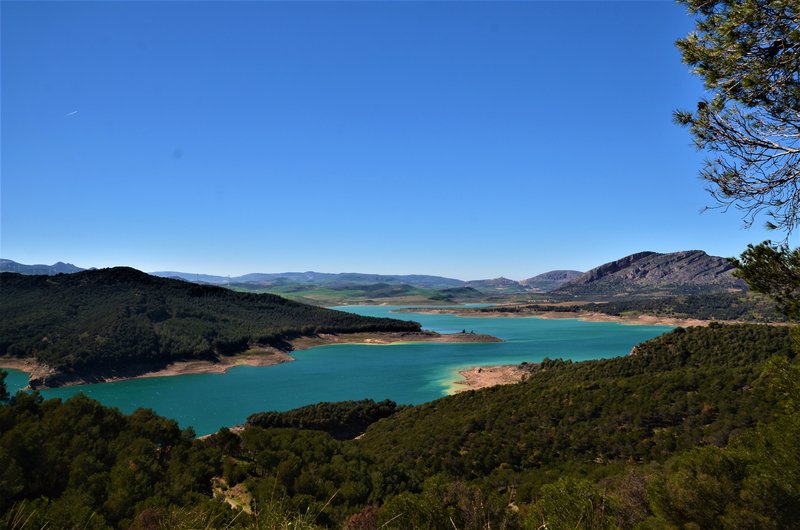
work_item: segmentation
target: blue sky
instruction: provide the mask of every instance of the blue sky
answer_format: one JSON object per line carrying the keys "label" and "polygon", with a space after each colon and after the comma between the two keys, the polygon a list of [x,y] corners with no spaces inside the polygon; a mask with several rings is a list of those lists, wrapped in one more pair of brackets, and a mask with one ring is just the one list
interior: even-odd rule
{"label": "blue sky", "polygon": [[746,231],[737,212],[699,211],[712,203],[697,175],[705,155],[694,150],[688,132],[671,123],[673,109],[694,107],[704,88],[681,61],[673,42],[692,30],[693,20],[673,2],[378,3],[184,2],[2,2],[0,256],[25,263],[71,262],[83,267],[129,265],[146,271],[169,270],[223,274],[300,270],[436,274],[466,279],[503,276],[519,279],[557,268],[587,269],[634,252],[699,249],[728,257],[771,235],[758,226]]}

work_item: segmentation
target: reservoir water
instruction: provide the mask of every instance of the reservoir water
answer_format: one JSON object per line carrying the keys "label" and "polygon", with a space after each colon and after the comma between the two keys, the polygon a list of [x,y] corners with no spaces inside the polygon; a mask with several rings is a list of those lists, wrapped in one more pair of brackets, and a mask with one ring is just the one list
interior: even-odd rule
{"label": "reservoir water", "polygon": [[[473,366],[538,362],[545,357],[570,359],[577,361],[625,355],[637,344],[671,330],[669,326],[645,326],[603,322],[586,322],[573,319],[548,320],[536,318],[479,318],[432,314],[390,313],[392,306],[352,306],[336,308],[368,316],[386,316],[420,322],[425,329],[446,333],[466,331],[494,335],[506,342],[485,344],[460,344],[430,343],[383,345],[331,345],[291,353],[296,361],[268,367],[234,367],[224,374],[204,374],[151,378],[44,390],[42,396],[67,398],[78,392],[83,392],[107,405],[129,412],[142,407],[154,409],[158,414],[175,419],[184,427],[192,426],[198,434],[213,433],[221,427],[243,423],[248,415],[258,411],[275,410],[281,411],[317,402],[371,398],[377,400],[390,399],[403,404],[417,404],[433,400],[449,393],[458,377],[458,370]],[[10,369],[6,382],[11,393],[27,385],[27,374]]]}

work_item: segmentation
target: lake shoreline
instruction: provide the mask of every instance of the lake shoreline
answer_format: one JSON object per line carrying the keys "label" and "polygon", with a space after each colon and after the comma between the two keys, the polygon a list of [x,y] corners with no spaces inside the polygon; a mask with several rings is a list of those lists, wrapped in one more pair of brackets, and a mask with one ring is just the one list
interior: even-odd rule
{"label": "lake shoreline", "polygon": [[[469,311],[444,308],[426,308],[422,307],[398,310],[394,310],[395,313],[447,314],[468,318],[536,318],[549,320],[562,319],[573,319],[590,322],[608,322],[635,325],[660,325],[680,327],[707,326],[716,321],[710,320],[667,317],[646,314],[631,316],[610,315],[597,312],[540,311],[518,312],[488,311]],[[740,323],[733,321],[722,321],[726,323]]]}
{"label": "lake shoreline", "polygon": [[288,342],[290,346],[285,349],[270,347],[256,347],[237,355],[227,356],[218,356],[212,360],[195,359],[176,361],[162,367],[155,368],[140,364],[129,367],[124,371],[87,372],[82,374],[63,374],[27,358],[0,357],[0,369],[7,368],[29,373],[29,389],[44,389],[157,377],[165,377],[202,374],[221,374],[236,366],[250,366],[257,367],[272,366],[296,360],[289,353],[317,347],[339,344],[385,345],[429,342],[452,343],[490,343],[503,341],[490,335],[466,333],[444,334],[427,331],[420,332],[382,332],[339,334],[321,334],[314,336],[302,336]]}

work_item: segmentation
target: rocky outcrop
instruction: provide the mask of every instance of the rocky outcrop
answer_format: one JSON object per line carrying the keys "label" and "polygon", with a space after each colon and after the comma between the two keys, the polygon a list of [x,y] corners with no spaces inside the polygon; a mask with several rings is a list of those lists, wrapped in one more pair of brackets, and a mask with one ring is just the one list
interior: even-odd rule
{"label": "rocky outcrop", "polygon": [[556,290],[555,293],[577,296],[618,296],[659,293],[666,294],[685,294],[717,292],[733,289],[746,290],[746,285],[742,281],[732,276],[733,265],[725,258],[709,255],[699,250],[694,250],[665,254],[650,252],[640,252],[597,267],[566,283]]}
{"label": "rocky outcrop", "polygon": [[552,291],[560,287],[566,283],[580,276],[583,272],[572,270],[554,270],[520,281],[521,284],[531,291],[546,292]]}

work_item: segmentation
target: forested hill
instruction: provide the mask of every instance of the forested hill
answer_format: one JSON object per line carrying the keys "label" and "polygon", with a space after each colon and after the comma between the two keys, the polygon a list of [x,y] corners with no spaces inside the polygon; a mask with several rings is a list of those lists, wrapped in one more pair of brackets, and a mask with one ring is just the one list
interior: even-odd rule
{"label": "forested hill", "polygon": [[180,359],[206,359],[238,353],[253,345],[283,345],[287,339],[324,332],[335,333],[375,331],[419,331],[418,323],[389,319],[364,317],[289,301],[276,295],[239,293],[224,288],[155,277],[130,268],[111,268],[54,276],[28,276],[11,273],[0,273],[0,356],[34,357],[37,362],[63,373],[111,369],[153,369]]}
{"label": "forested hill", "polygon": [[[287,412],[252,415],[248,426],[239,436],[226,429],[203,440],[145,409],[125,416],[80,394],[66,401],[41,400],[22,391],[5,406],[0,371],[0,522],[11,528],[290,528],[407,529],[411,528],[508,529],[552,528],[797,528],[800,514],[798,439],[800,432],[800,379],[788,327],[717,324],[702,328],[680,329],[640,345],[631,356],[589,362],[544,361],[524,383],[467,392],[401,411],[391,401],[324,403]],[[364,435],[355,440],[336,440],[353,436],[372,422]]]}
{"label": "forested hill", "polygon": [[[774,356],[794,358],[787,328],[764,325],[712,325],[706,328],[682,328],[638,345],[630,356],[578,363],[546,359],[525,383],[459,394],[404,411],[371,428],[360,442],[367,452],[432,473],[442,472],[455,476],[487,477],[506,469],[533,490],[545,480],[555,480],[559,474],[552,468],[586,470],[598,462],[652,461],[699,444],[725,445],[733,432],[772,415],[772,404],[752,388],[763,368],[763,363]],[[543,467],[554,471],[550,476],[541,473]],[[420,438],[437,442],[419,444]]]}

